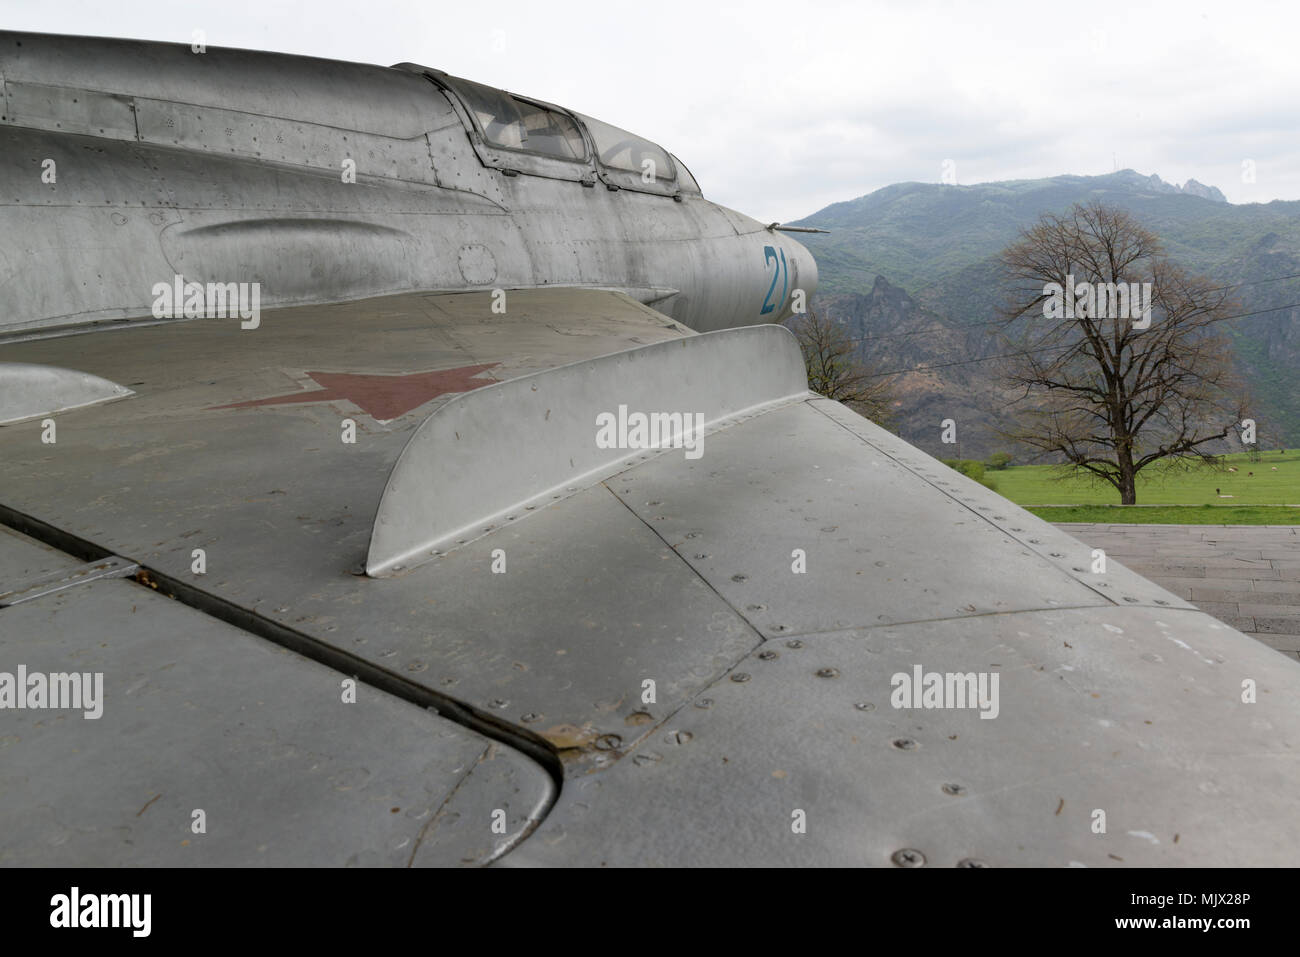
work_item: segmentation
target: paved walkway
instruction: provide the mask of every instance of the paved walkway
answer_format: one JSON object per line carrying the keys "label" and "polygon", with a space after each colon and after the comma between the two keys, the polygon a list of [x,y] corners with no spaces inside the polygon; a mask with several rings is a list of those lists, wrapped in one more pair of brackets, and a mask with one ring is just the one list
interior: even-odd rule
{"label": "paved walkway", "polygon": [[1145,525],[1061,523],[1059,527],[1112,558],[1237,629],[1252,636],[1288,656],[1300,659],[1300,526]]}

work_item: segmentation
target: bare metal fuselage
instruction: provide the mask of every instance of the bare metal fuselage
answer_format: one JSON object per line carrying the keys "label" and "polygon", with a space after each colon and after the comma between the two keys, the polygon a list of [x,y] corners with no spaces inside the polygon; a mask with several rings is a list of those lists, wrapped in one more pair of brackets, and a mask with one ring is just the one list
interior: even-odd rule
{"label": "bare metal fuselage", "polygon": [[0,70],[6,99],[0,126],[0,212],[8,237],[0,264],[4,302],[0,332],[148,315],[155,285],[182,275],[187,282],[259,282],[262,306],[346,300],[414,290],[472,290],[570,286],[620,289],[700,332],[777,320],[791,315],[797,289],[811,295],[817,276],[814,260],[798,242],[705,199],[681,165],[648,185],[604,164],[585,130],[586,159],[562,159],[494,146],[442,74],[409,64],[389,68],[267,53],[131,41],[0,33]]}

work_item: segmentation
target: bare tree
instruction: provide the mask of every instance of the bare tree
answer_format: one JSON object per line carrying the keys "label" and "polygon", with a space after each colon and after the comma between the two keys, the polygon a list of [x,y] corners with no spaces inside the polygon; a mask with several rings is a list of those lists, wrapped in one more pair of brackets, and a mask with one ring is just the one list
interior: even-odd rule
{"label": "bare tree", "polygon": [[1012,288],[1004,318],[1018,330],[1021,350],[1010,362],[1006,376],[1016,387],[1017,427],[1006,435],[1110,483],[1119,493],[1123,505],[1136,503],[1136,475],[1155,462],[1180,459],[1213,462],[1205,446],[1228,435],[1240,422],[1246,406],[1241,384],[1232,375],[1230,344],[1215,327],[1236,310],[1226,291],[1205,278],[1191,275],[1165,257],[1159,239],[1126,212],[1095,202],[1076,206],[1062,216],[1046,215],[1000,254]]}
{"label": "bare tree", "polygon": [[841,324],[810,309],[808,313],[789,320],[789,327],[799,342],[807,368],[809,389],[828,398],[839,401],[885,428],[892,427],[894,396],[887,378],[879,375],[858,357],[856,343]]}

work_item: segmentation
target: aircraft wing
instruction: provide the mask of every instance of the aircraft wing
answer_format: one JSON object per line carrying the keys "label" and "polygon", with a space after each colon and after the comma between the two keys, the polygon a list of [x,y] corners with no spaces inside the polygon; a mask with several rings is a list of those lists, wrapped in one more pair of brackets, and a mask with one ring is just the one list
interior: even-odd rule
{"label": "aircraft wing", "polygon": [[[1288,864],[1300,849],[1293,799],[1300,781],[1300,667],[1114,563],[1095,573],[1092,550],[836,403],[803,392],[797,346],[778,326],[696,335],[615,290],[510,290],[504,314],[486,293],[408,295],[265,312],[256,330],[229,319],[150,324],[0,344],[0,362],[72,370],[108,383],[102,402],[0,426],[0,672],[103,673],[102,715],[51,709],[6,711],[0,783],[0,862],[80,864],[806,864],[908,866]],[[686,447],[602,449],[582,437],[629,401],[635,408],[706,415],[699,456]],[[954,705],[966,674],[984,694]]]}

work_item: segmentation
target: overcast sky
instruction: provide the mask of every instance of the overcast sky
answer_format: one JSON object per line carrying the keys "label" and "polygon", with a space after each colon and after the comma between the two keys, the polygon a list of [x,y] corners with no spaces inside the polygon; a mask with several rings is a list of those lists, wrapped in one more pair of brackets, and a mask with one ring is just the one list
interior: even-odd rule
{"label": "overcast sky", "polygon": [[[1042,3],[747,1],[735,4],[655,2],[610,3],[406,0],[317,0],[309,4],[239,0],[187,3],[165,0],[4,0],[4,28],[189,42],[194,29],[203,29],[209,45],[265,49],[384,64],[413,61],[576,109],[658,141],[692,168],[707,197],[766,221],[789,221],[898,181],[940,182],[945,160],[951,160],[959,184],[1131,168],[1180,184],[1190,177],[1219,187],[1234,203],[1300,199],[1300,4],[1262,2],[1080,3],[1049,9]],[[1245,161],[1253,162],[1254,183],[1242,172]]]}

